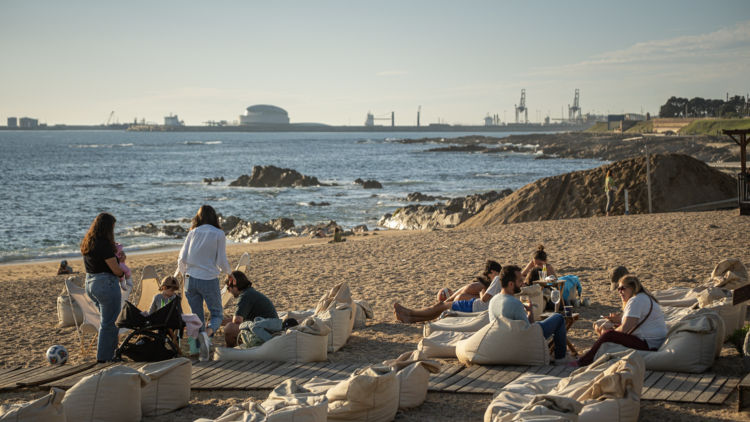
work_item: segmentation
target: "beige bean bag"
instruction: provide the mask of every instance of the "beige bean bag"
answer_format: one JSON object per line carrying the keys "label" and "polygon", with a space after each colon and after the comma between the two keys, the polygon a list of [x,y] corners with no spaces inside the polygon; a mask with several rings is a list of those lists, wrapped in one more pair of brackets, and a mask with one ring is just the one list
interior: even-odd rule
{"label": "beige bean bag", "polygon": [[567,420],[582,422],[637,422],[640,409],[640,398],[645,370],[642,358],[633,351],[621,353],[602,356],[587,367],[579,369],[566,378],[560,379],[556,377],[529,374],[522,376],[498,392],[485,413],[484,422],[523,421],[563,421]]}
{"label": "beige bean bag", "polygon": [[328,343],[328,335],[333,330],[321,320],[315,317],[309,317],[298,326],[292,327],[282,334],[257,347],[248,349],[234,348],[216,348],[213,360],[270,361],[279,361],[299,363],[325,361],[327,357]]}
{"label": "beige bean bag", "polygon": [[69,390],[65,394],[62,403],[67,421],[84,422],[126,422],[130,421],[139,422],[142,416],[141,401],[141,391],[150,381],[148,377],[134,369],[121,365],[106,368],[95,374],[84,377]]}
{"label": "beige bean bag", "polygon": [[475,333],[469,332],[436,331],[432,333],[427,337],[423,338],[418,344],[417,349],[424,353],[425,357],[430,358],[456,358],[456,344],[460,341],[470,337]]}
{"label": "beige bean bag", "polygon": [[[83,314],[78,304],[73,300],[69,300],[67,290],[64,286],[61,292],[57,299],[57,310],[59,325],[61,327],[75,326],[77,320],[79,325],[83,320]],[[79,275],[77,275],[66,279],[77,286],[83,288],[85,284],[85,278]]]}
{"label": "beige bean bag", "polygon": [[400,393],[399,382],[395,371],[386,365],[377,364],[370,367],[357,370],[347,379],[343,381],[331,381],[319,378],[315,378],[302,386],[311,394],[325,394],[328,399],[328,421],[336,420],[350,422],[384,422],[393,420],[398,410],[399,398]]}
{"label": "beige bean bag", "polygon": [[345,345],[351,332],[351,325],[353,310],[350,304],[346,303],[333,302],[328,309],[315,315],[314,318],[318,319],[330,327],[332,331],[328,334],[327,349],[328,352],[335,352]]}
{"label": "beige bean bag", "polygon": [[310,310],[298,311],[279,312],[278,315],[280,319],[293,318],[300,322],[309,317],[314,315],[315,311],[314,309],[308,309]]}
{"label": "beige bean bag", "polygon": [[356,308],[355,319],[354,323],[353,328],[366,328],[366,320],[374,318],[374,314],[373,310],[371,306],[368,302],[361,300],[355,300]]}
{"label": "beige bean bag", "polygon": [[530,324],[524,321],[511,320],[500,316],[468,338],[460,341],[456,345],[456,355],[460,362],[484,365],[500,364],[509,365],[548,365],[550,361],[550,355],[547,342],[543,335],[542,327],[538,324]]}
{"label": "beige bean bag", "polygon": [[66,422],[66,419],[62,403],[65,391],[56,388],[52,388],[49,394],[38,399],[25,403],[18,404],[0,405],[0,421],[27,422]]}
{"label": "beige bean bag", "polygon": [[[682,316],[668,326],[667,341],[656,351],[636,351],[643,359],[647,370],[656,371],[691,373],[701,373],[712,366],[716,354],[717,344],[717,335],[720,329],[722,322],[721,318],[714,312],[704,309],[700,309]],[[630,350],[621,345],[613,343],[604,343],[598,351],[596,357],[598,358],[608,353],[615,353]]]}
{"label": "beige bean bag", "polygon": [[420,351],[406,352],[396,359],[383,362],[383,364],[389,366],[392,370],[396,371],[400,389],[399,400],[399,409],[403,410],[417,407],[425,401],[427,393],[430,378],[430,374],[436,374],[440,372],[441,364],[436,361],[427,360],[427,357]]}
{"label": "beige bean bag", "polygon": [[218,418],[214,420],[202,418],[194,422],[325,422],[327,418],[327,400],[325,396],[294,398],[270,398],[261,405],[251,401],[232,406],[228,409]]}
{"label": "beige bean bag", "polygon": [[138,369],[140,372],[149,377],[151,382],[142,389],[141,400],[142,416],[155,416],[162,415],[187,406],[190,400],[190,390],[192,371],[192,365],[190,360],[185,358],[178,358],[166,361],[150,363]]}
{"label": "beige bean bag", "polygon": [[471,316],[463,317],[449,317],[437,321],[424,324],[423,332],[423,336],[427,337],[434,332],[441,331],[468,332],[475,332],[484,327],[489,323],[489,311],[483,311],[483,312],[471,314]]}
{"label": "beige bean bag", "polygon": [[[355,304],[352,298],[350,289],[348,283],[342,282],[336,286],[330,291],[322,296],[319,300],[315,310],[315,315],[319,314],[329,309],[336,302],[349,304],[354,310]],[[352,311],[350,319],[350,323],[347,334],[347,339],[351,332],[353,327],[356,314]]]}
{"label": "beige bean bag", "polygon": [[[535,321],[541,320],[541,315],[544,311],[545,300],[543,294],[543,290],[542,286],[538,284],[534,284],[534,285],[522,287],[521,289],[521,293],[515,295],[515,297],[520,299],[521,296],[528,296],[530,301],[534,308]],[[571,295],[574,290],[576,291],[576,299],[577,297],[577,290],[571,289]]]}

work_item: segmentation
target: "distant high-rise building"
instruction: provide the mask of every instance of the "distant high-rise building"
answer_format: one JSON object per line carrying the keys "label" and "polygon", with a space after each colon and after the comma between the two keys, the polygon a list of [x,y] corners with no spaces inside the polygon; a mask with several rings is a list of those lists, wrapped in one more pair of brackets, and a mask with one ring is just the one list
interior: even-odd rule
{"label": "distant high-rise building", "polygon": [[12,127],[14,128],[18,127],[18,122],[16,117],[11,117],[7,118],[7,127]]}
{"label": "distant high-rise building", "polygon": [[38,119],[34,119],[26,117],[23,117],[19,119],[19,124],[21,128],[31,128],[38,127]]}

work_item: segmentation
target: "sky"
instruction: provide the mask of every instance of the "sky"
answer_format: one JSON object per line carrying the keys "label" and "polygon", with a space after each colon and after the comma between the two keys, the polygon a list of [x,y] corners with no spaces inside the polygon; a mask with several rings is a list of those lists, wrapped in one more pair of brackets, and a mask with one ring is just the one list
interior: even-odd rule
{"label": "sky", "polygon": [[750,0],[605,2],[582,0],[575,2],[543,1],[389,1],[177,2],[25,1],[1,0],[0,7],[0,126],[7,117],[31,117],[52,124],[103,124],[114,110],[114,119],[122,123],[143,119],[163,125],[165,115],[175,114],[188,125],[200,125],[209,120],[237,120],[249,105],[270,104],[286,109],[292,123],[315,122],[337,125],[363,125],[368,112],[387,118],[394,111],[397,125],[414,125],[421,105],[421,123],[482,124],[487,113],[499,115],[502,121],[513,121],[523,88],[531,122],[542,116],[561,118],[579,88],[581,110],[598,114],[632,112],[656,114],[670,96],[714,98],[750,94]]}

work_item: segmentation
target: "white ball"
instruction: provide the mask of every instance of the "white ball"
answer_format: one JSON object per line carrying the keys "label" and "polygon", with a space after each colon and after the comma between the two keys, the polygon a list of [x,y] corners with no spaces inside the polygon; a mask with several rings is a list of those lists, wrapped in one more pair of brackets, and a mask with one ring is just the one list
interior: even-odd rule
{"label": "white ball", "polygon": [[63,346],[59,345],[54,345],[47,350],[46,355],[46,359],[49,364],[54,365],[62,365],[66,363],[69,357],[67,349]]}
{"label": "white ball", "polygon": [[453,293],[450,289],[446,288],[442,288],[437,294],[437,298],[438,302],[441,302],[447,300],[451,295],[452,297]]}

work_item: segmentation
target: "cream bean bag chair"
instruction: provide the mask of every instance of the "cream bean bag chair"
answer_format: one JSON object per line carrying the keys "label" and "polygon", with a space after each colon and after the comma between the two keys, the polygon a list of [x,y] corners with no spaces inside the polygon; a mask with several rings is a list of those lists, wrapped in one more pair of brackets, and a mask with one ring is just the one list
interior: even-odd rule
{"label": "cream bean bag chair", "polygon": [[355,318],[353,328],[366,328],[366,320],[374,318],[374,314],[373,310],[371,306],[368,302],[361,300],[355,300],[356,307]]}
{"label": "cream bean bag chair", "polygon": [[637,353],[631,351],[602,356],[587,367],[578,369],[566,378],[529,374],[520,377],[499,391],[485,413],[484,422],[523,421],[548,421],[607,422],[637,422],[640,409],[640,400],[645,369],[643,360]]}
{"label": "cream bean bag chair", "polygon": [[456,355],[461,363],[487,365],[499,364],[510,365],[548,365],[550,361],[550,355],[547,341],[543,335],[542,327],[538,324],[530,324],[526,321],[511,320],[498,315],[497,318],[468,338],[460,341],[456,345]]}
{"label": "cream bean bag chair", "polygon": [[327,349],[328,352],[335,352],[345,345],[351,332],[351,325],[353,310],[351,304],[345,303],[333,302],[328,309],[322,312],[315,314],[314,318],[318,319],[330,327],[332,331],[328,334]]}
{"label": "cream bean bag chair", "polygon": [[132,421],[137,422],[141,421],[142,415],[141,402],[142,390],[150,381],[147,376],[129,367],[120,365],[107,368],[95,374],[84,377],[70,389],[66,393],[62,403],[67,421],[84,422],[109,422],[113,421],[124,422]]}
{"label": "cream bean bag chair", "polygon": [[[521,293],[515,295],[515,297],[520,299],[521,296],[528,296],[531,303],[534,308],[535,321],[541,320],[541,315],[544,311],[545,303],[545,298],[544,298],[542,285],[534,284],[534,285],[522,287],[521,289]],[[572,292],[576,289],[571,289],[571,296]],[[577,296],[577,290],[576,293]]]}
{"label": "cream bean bag chair", "polygon": [[[57,299],[57,310],[59,325],[61,327],[76,326],[76,321],[83,322],[83,313],[78,304],[73,300],[69,300],[67,289],[64,286],[61,293]],[[85,276],[77,275],[66,279],[77,286],[83,288],[85,284]]]}
{"label": "cream bean bag chair", "polygon": [[318,378],[314,378],[302,386],[311,394],[324,394],[328,399],[328,421],[336,420],[350,422],[385,422],[393,420],[398,410],[400,390],[396,372],[387,365],[377,364],[370,367],[357,370],[347,379],[343,381],[331,381]]}
{"label": "cream bean bag chair", "polygon": [[52,388],[49,394],[38,399],[25,403],[18,404],[0,405],[0,421],[27,422],[66,422],[66,419],[62,403],[65,391],[56,388]]}
{"label": "cream bean bag chair", "polygon": [[228,409],[218,418],[214,420],[202,418],[194,422],[325,422],[327,418],[327,400],[325,396],[318,397],[275,399],[270,399],[260,405],[252,401],[232,406]]}
{"label": "cream bean bag chair", "polygon": [[299,322],[300,322],[309,317],[314,315],[315,311],[314,309],[308,309],[310,310],[296,311],[278,312],[279,319],[293,318]]}
{"label": "cream bean bag chair", "polygon": [[471,316],[461,317],[449,317],[437,321],[424,324],[423,332],[423,336],[427,337],[434,332],[441,331],[468,332],[476,332],[482,328],[489,324],[489,311],[482,311],[484,312],[468,314]]}
{"label": "cream bean bag chair", "polygon": [[315,317],[309,317],[298,326],[292,327],[282,334],[257,347],[248,349],[236,348],[216,348],[213,360],[270,361],[278,361],[300,363],[325,361],[327,357],[328,343],[328,335],[333,330],[321,320]]}
{"label": "cream bean bag chair", "polygon": [[156,416],[165,414],[187,406],[190,400],[190,389],[192,373],[192,365],[190,360],[185,358],[179,358],[158,362],[150,363],[138,369],[151,380],[142,390],[141,397],[141,408],[143,416]]}
{"label": "cream bean bag chair", "polygon": [[469,332],[436,331],[432,333],[427,337],[423,338],[418,344],[417,349],[423,353],[428,358],[456,358],[456,344],[460,341],[470,337],[475,333]]}
{"label": "cream bean bag chair", "polygon": [[[666,325],[668,330],[682,320],[688,315],[693,314],[704,314],[714,312],[714,310],[709,307],[701,309],[691,307],[689,308],[662,306],[661,308],[663,313]],[[720,357],[725,337],[726,337],[723,319],[719,318],[720,324],[717,324],[717,330],[715,352],[715,357]],[[595,332],[597,327],[603,327],[608,330],[615,328],[614,324],[605,319],[595,321],[593,325]]]}
{"label": "cream bean bag chair", "polygon": [[[350,289],[348,283],[344,282],[334,287],[332,290],[325,294],[320,298],[316,307],[314,315],[317,315],[331,308],[336,302],[349,304],[353,310],[356,306],[352,298]],[[351,333],[354,323],[356,314],[352,311],[350,318],[350,322],[346,336],[348,337]]]}
{"label": "cream bean bag chair", "polygon": [[396,371],[400,389],[398,409],[403,410],[417,407],[425,401],[427,393],[430,378],[430,374],[436,374],[440,372],[441,366],[440,362],[428,360],[426,356],[420,351],[406,352],[396,359],[383,362],[383,364],[389,366],[392,370]]}
{"label": "cream bean bag chair", "polygon": [[[717,338],[722,322],[721,318],[714,312],[704,309],[700,309],[682,316],[668,327],[667,340],[657,351],[636,351],[643,359],[646,369],[652,371],[691,373],[701,373],[711,367],[716,356]],[[631,350],[621,345],[612,343],[603,343],[595,356],[598,358],[608,353],[614,353]]]}

